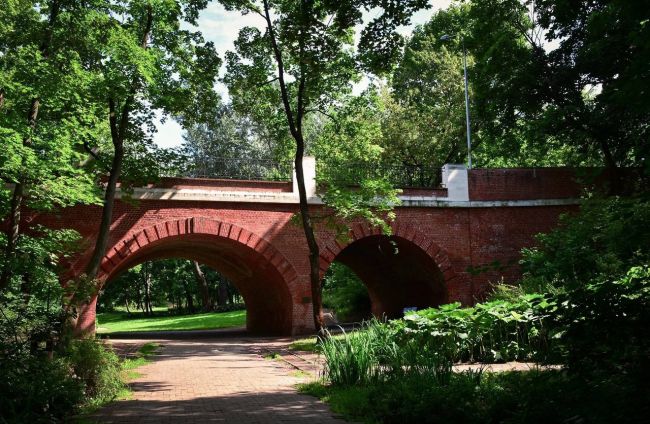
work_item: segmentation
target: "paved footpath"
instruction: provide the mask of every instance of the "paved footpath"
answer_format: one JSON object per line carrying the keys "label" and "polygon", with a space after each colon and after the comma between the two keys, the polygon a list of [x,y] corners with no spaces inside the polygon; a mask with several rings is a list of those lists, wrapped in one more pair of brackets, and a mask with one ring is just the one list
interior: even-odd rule
{"label": "paved footpath", "polygon": [[[300,423],[321,424],[346,422],[333,416],[327,405],[313,397],[296,393],[295,384],[308,380],[300,376],[283,362],[263,358],[265,350],[277,346],[277,342],[239,338],[221,338],[217,339],[171,340],[157,340],[163,346],[151,363],[136,370],[143,376],[131,381],[134,399],[115,402],[95,413],[91,418],[101,423],[154,423],[158,424],[177,423]],[[146,342],[139,340],[115,342],[121,350],[129,350],[130,343],[140,345]]]}

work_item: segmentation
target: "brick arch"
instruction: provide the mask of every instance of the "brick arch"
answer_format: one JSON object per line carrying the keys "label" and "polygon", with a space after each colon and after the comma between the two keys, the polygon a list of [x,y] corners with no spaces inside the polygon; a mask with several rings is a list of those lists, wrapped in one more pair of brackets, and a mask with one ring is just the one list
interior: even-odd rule
{"label": "brick arch", "polygon": [[[424,307],[437,305],[446,302],[455,295],[453,287],[458,277],[446,252],[429,238],[409,224],[393,223],[391,236],[386,236],[378,229],[362,223],[356,223],[350,228],[349,238],[345,241],[330,240],[321,246],[320,263],[321,278],[334,261],[340,261],[352,269],[366,284],[371,298],[373,314],[377,316],[386,315],[390,317],[398,316],[402,308],[408,306]],[[381,253],[383,243],[385,252],[390,249],[386,243],[394,244],[398,253],[391,254]],[[403,280],[397,275],[401,273],[406,276]]]}
{"label": "brick arch", "polygon": [[99,280],[105,280],[114,274],[118,270],[121,263],[130,256],[146,246],[169,237],[174,237],[193,234],[213,236],[229,240],[246,246],[258,253],[272,264],[279,271],[286,282],[290,283],[296,279],[297,274],[293,267],[283,255],[270,243],[256,234],[236,225],[221,221],[203,218],[189,218],[177,220],[167,221],[145,228],[127,236],[113,246],[104,257],[100,266]]}
{"label": "brick arch", "polygon": [[[126,236],[111,248],[102,260],[99,278],[102,284],[107,283],[129,268],[149,260],[168,258],[182,258],[199,261],[221,272],[232,280],[244,298],[247,306],[247,329],[255,333],[280,334],[292,334],[293,314],[298,281],[295,269],[281,253],[268,241],[254,233],[236,225],[225,222],[202,218],[188,218],[163,222],[134,232]],[[95,298],[92,305],[94,311]]]}

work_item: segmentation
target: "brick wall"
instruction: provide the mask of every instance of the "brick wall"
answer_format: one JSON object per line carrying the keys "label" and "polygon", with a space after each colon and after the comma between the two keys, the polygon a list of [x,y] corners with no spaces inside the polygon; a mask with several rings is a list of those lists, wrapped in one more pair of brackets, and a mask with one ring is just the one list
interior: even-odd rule
{"label": "brick wall", "polygon": [[576,180],[575,172],[571,169],[565,168],[531,168],[527,169],[475,169],[468,171],[469,187],[469,195],[471,200],[519,200],[576,198],[580,192],[580,187]]}

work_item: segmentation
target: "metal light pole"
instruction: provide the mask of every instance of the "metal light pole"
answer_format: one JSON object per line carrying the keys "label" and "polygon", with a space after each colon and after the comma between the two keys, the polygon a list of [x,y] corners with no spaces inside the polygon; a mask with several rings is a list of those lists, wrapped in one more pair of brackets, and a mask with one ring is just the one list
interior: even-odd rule
{"label": "metal light pole", "polygon": [[[461,38],[463,49],[463,56],[464,78],[465,101],[466,117],[466,132],[467,136],[468,158],[468,169],[472,169],[471,144],[471,136],[470,113],[469,105],[468,84],[467,65],[466,61],[467,57],[465,45],[464,41],[464,37],[461,36]],[[444,35],[439,39],[442,41],[447,41],[455,37],[454,36],[448,35]]]}

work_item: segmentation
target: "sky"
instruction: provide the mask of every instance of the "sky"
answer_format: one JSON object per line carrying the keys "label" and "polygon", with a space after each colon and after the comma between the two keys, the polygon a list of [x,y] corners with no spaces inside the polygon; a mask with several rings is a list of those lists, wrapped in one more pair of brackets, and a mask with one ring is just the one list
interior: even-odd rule
{"label": "sky", "polygon": [[[214,43],[219,56],[223,59],[227,51],[234,49],[234,42],[238,35],[240,29],[246,26],[256,26],[262,28],[264,23],[260,16],[252,14],[243,16],[238,12],[227,12],[217,1],[212,1],[201,14],[198,23],[198,30],[202,32],[205,39]],[[158,146],[165,148],[179,146],[182,142],[182,130],[179,124],[169,118],[165,123],[157,123],[158,132],[154,135],[154,140]],[[417,12],[412,18],[410,26],[401,28],[400,32],[404,35],[410,34],[414,27],[428,21],[435,11],[449,6],[453,0],[430,0],[431,8]],[[223,97],[227,99],[227,90],[223,84],[219,83],[217,89]],[[220,71],[222,77],[225,68]],[[157,118],[160,119],[160,113]]]}

